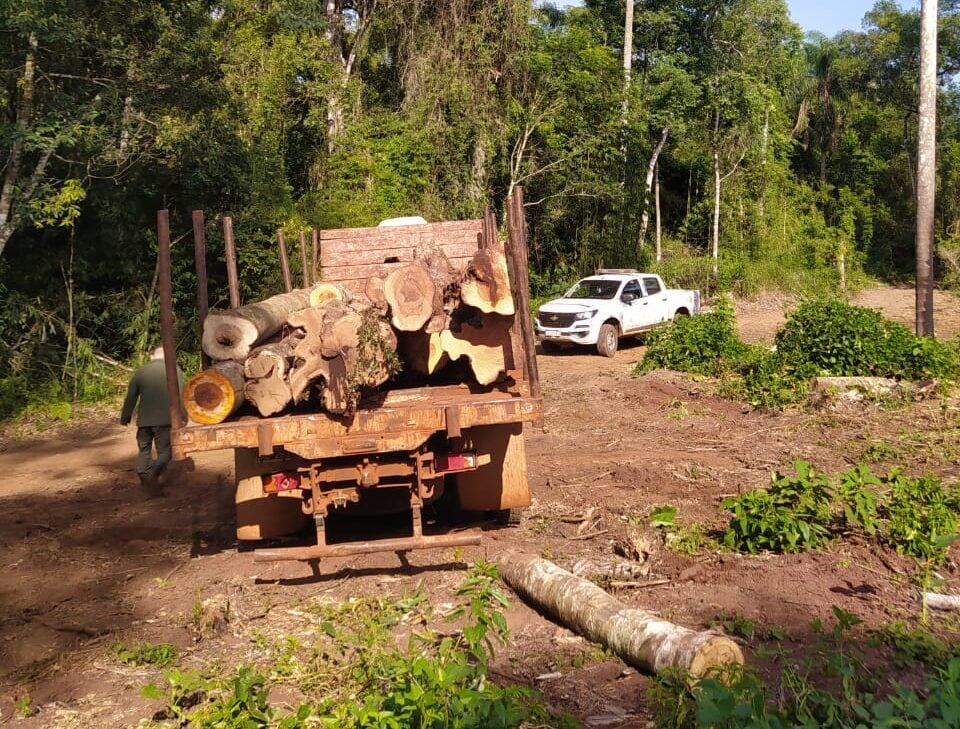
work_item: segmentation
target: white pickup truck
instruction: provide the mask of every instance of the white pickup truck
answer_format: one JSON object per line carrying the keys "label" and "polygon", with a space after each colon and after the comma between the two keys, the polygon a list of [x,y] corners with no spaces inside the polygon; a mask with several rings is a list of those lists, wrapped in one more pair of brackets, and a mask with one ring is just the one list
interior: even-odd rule
{"label": "white pickup truck", "polygon": [[555,351],[563,342],[595,347],[600,354],[610,357],[616,352],[620,338],[640,334],[679,317],[698,314],[700,309],[700,292],[693,290],[667,289],[660,276],[629,269],[599,270],[596,275],[582,279],[562,297],[549,302],[539,309],[535,322],[535,331],[545,352]]}

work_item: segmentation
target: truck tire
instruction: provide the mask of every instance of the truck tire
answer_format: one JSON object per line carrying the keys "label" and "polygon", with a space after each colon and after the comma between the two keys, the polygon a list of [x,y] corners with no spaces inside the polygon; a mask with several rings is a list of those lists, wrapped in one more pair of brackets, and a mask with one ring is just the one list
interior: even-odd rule
{"label": "truck tire", "polygon": [[674,323],[681,319],[690,316],[686,309],[680,309],[675,312],[673,319]]}
{"label": "truck tire", "polygon": [[599,354],[608,357],[613,357],[617,351],[619,336],[618,330],[615,324],[607,322],[601,326],[596,347]]}

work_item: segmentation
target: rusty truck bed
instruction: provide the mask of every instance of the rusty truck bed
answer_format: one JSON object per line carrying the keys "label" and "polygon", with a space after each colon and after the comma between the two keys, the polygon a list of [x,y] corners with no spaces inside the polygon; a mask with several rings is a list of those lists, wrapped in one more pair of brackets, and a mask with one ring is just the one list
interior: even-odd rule
{"label": "rusty truck bed", "polygon": [[174,458],[181,459],[192,453],[235,448],[256,448],[265,456],[278,446],[306,458],[319,458],[413,450],[438,431],[458,432],[462,428],[496,424],[539,421],[542,415],[542,399],[530,397],[526,382],[498,387],[480,388],[463,385],[434,386],[392,390],[362,402],[352,418],[342,418],[324,412],[286,415],[272,418],[248,417],[215,425],[190,425],[172,432]]}

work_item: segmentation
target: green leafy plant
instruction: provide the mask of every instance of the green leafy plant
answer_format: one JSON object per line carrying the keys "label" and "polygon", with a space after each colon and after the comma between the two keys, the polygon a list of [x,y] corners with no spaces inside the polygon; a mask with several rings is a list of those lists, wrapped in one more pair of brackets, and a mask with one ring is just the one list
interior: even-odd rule
{"label": "green leafy plant", "polygon": [[730,370],[746,353],[747,347],[736,335],[734,309],[729,298],[721,298],[713,311],[698,316],[681,318],[668,327],[651,332],[647,339],[648,348],[643,360],[637,366],[634,374],[641,374],[656,368],[662,368],[708,375],[716,375]]}
{"label": "green leafy plant", "polygon": [[132,647],[121,644],[114,646],[114,655],[120,662],[130,666],[152,666],[163,668],[175,663],[178,657],[177,650],[172,644],[164,643],[157,644],[147,643],[142,643]]}
{"label": "green leafy plant", "polygon": [[25,693],[16,698],[15,705],[15,712],[18,717],[23,718],[28,718],[37,712],[32,703],[32,699],[30,695]]}
{"label": "green leafy plant", "polygon": [[878,489],[881,485],[880,479],[873,475],[869,468],[861,464],[839,476],[835,492],[842,506],[843,512],[843,520],[847,526],[859,526],[867,535],[875,535],[877,531]]}
{"label": "green leafy plant", "polygon": [[734,513],[723,539],[724,546],[753,554],[763,551],[794,552],[819,546],[829,537],[829,525],[831,517],[829,481],[807,462],[799,460],[794,462],[795,476],[774,473],[770,487],[749,492],[735,498],[726,499],[721,505]]}
{"label": "green leafy plant", "polygon": [[902,554],[938,562],[945,558],[947,549],[958,529],[957,516],[960,511],[960,488],[943,484],[934,477],[911,478],[896,470],[885,479],[891,491],[881,509],[886,521],[883,537],[885,541]]}
{"label": "green leafy plant", "polygon": [[651,512],[650,517],[650,525],[655,528],[669,528],[676,525],[677,507],[666,505],[654,508]]}

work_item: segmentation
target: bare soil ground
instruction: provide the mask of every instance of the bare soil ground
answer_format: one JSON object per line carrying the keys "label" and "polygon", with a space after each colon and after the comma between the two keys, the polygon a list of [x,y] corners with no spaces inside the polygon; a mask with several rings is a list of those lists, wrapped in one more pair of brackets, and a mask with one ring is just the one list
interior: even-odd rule
{"label": "bare soil ground", "polygon": [[[613,360],[578,351],[539,358],[545,393],[546,430],[529,433],[528,450],[535,503],[521,527],[486,531],[482,547],[466,549],[459,562],[451,552],[412,552],[406,565],[390,554],[325,561],[318,576],[298,563],[257,564],[234,548],[231,459],[226,453],[198,459],[196,472],[180,474],[165,498],[149,499],[139,489],[133,469],[134,432],[105,419],[7,444],[0,456],[0,719],[26,727],[130,727],[159,708],[138,693],[159,671],[122,666],[111,655],[116,642],[164,641],[176,644],[186,665],[220,660],[228,668],[250,659],[255,633],[289,621],[289,610],[309,599],[402,593],[421,581],[434,602],[449,601],[467,563],[518,545],[568,566],[580,559],[610,556],[614,542],[638,531],[652,544],[652,576],[667,580],[661,586],[621,591],[622,600],[693,627],[712,625],[720,615],[740,615],[763,624],[780,626],[793,646],[812,642],[811,619],[829,620],[833,604],[862,617],[865,630],[918,614],[914,591],[904,576],[913,567],[894,553],[871,544],[843,541],[822,552],[776,557],[747,557],[707,550],[691,557],[677,555],[646,525],[653,506],[677,505],[680,523],[722,528],[721,499],[766,484],[770,471],[801,457],[830,472],[865,460],[881,470],[893,465],[954,480],[960,477],[960,402],[949,398],[893,410],[869,406],[850,412],[759,413],[713,394],[709,383],[662,371],[633,379],[629,371],[643,356],[643,346],[627,343]],[[538,686],[548,702],[598,726],[645,726],[650,717],[648,681],[515,601],[508,613],[513,639],[495,663],[496,678]],[[742,334],[758,342],[771,338],[789,301],[769,300],[738,305]],[[195,642],[189,619],[196,602],[213,597],[230,600],[232,619],[223,631]],[[865,291],[859,299],[893,314],[912,311],[912,290]],[[576,526],[562,518],[596,506],[602,515],[596,538],[575,541]],[[936,301],[942,335],[960,333],[960,303],[949,296]],[[13,719],[15,698],[28,694],[39,712],[28,720]],[[943,572],[946,590],[960,586],[960,572],[951,560]],[[563,678],[538,681],[536,677],[557,672]]]}

